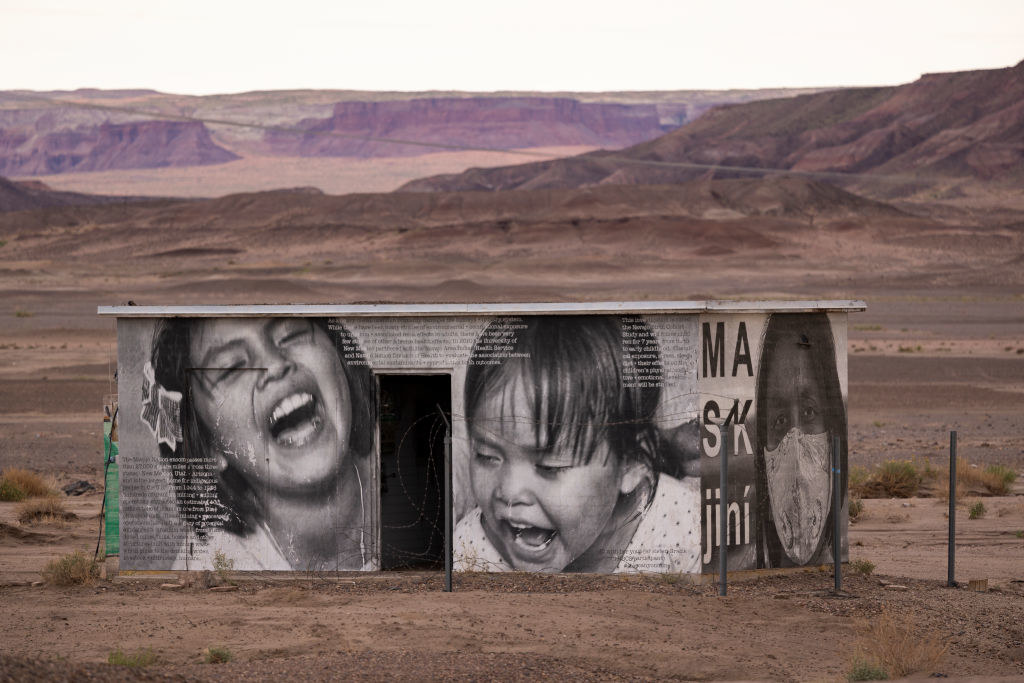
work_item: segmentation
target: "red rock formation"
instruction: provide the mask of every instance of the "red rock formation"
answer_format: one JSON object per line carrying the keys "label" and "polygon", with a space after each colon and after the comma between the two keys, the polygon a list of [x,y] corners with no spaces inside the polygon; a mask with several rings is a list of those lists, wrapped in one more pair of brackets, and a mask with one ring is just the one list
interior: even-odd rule
{"label": "red rock formation", "polygon": [[240,157],[215,144],[201,122],[161,121],[157,120],[93,126],[81,126],[39,134],[23,129],[0,130],[0,175],[36,175],[80,171],[201,165],[223,163]]}
{"label": "red rock formation", "polygon": [[[584,103],[570,98],[519,97],[433,98],[372,102],[343,102],[336,105],[329,119],[306,119],[299,124],[300,132],[269,131],[263,140],[271,153],[293,156],[351,156],[355,157],[408,156],[434,152],[447,146],[507,149],[546,146],[584,145],[617,148],[659,136],[672,127],[660,123],[658,107],[653,104]],[[437,146],[411,145],[389,142],[383,139],[413,141]]]}

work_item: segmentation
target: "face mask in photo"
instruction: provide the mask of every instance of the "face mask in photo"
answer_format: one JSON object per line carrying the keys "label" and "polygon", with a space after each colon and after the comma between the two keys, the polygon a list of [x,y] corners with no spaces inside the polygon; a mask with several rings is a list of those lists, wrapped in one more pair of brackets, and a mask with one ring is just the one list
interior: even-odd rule
{"label": "face mask in photo", "polygon": [[792,428],[774,450],[765,450],[765,462],[770,502],[776,528],[785,552],[795,564],[804,565],[810,561],[824,530],[832,498],[829,467],[831,453],[828,432],[806,435],[797,428]]}

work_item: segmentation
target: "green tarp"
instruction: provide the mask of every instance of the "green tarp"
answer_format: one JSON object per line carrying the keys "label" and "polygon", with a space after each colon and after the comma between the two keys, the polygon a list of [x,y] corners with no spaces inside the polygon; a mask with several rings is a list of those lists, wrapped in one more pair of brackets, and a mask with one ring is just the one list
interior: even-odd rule
{"label": "green tarp", "polygon": [[112,424],[110,420],[104,420],[104,461],[105,475],[104,508],[105,526],[104,531],[106,551],[107,556],[119,556],[119,479],[117,459],[118,451],[118,443],[111,440]]}

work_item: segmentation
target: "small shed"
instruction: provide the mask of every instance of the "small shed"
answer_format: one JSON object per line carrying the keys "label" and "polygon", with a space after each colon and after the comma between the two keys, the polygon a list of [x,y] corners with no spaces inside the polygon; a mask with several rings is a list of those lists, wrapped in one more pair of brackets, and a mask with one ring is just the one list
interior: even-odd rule
{"label": "small shed", "polygon": [[[368,570],[442,567],[447,559],[458,571],[717,572],[724,509],[726,559],[730,570],[824,564],[838,543],[845,558],[847,511],[847,313],[866,309],[862,301],[645,301],[589,303],[193,306],[100,306],[98,314],[117,318],[119,415],[120,568],[132,570],[202,569],[228,565],[237,570]],[[727,486],[720,485],[722,455],[727,454]]]}

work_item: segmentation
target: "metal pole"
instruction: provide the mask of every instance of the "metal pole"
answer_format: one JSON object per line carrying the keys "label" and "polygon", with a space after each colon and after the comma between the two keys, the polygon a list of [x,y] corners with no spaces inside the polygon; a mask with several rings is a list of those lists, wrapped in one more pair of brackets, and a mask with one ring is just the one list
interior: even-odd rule
{"label": "metal pole", "polygon": [[840,450],[841,441],[838,435],[833,435],[832,460],[833,484],[833,544],[834,580],[834,591],[838,593],[841,589],[841,516],[842,512],[841,499],[841,476],[840,471],[841,467]]}
{"label": "metal pole", "polygon": [[719,524],[719,571],[720,577],[719,596],[727,596],[727,546],[728,526],[727,499],[729,439],[730,429],[727,424],[722,430],[720,454],[720,488],[719,495],[720,499]]}
{"label": "metal pole", "polygon": [[452,485],[452,469],[451,436],[450,428],[446,424],[445,439],[445,460],[444,465],[445,475],[444,499],[445,519],[445,543],[444,547],[445,579],[445,592],[452,592],[453,542]]}
{"label": "metal pole", "polygon": [[947,587],[956,587],[957,583],[954,578],[955,560],[955,527],[956,505],[956,485],[957,481],[956,466],[957,431],[950,431],[949,496],[949,506],[948,517],[949,521],[948,532],[948,574]]}

